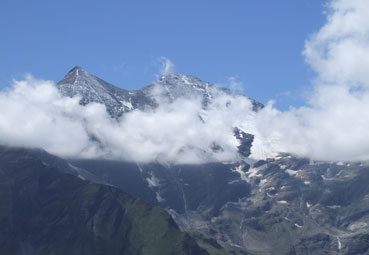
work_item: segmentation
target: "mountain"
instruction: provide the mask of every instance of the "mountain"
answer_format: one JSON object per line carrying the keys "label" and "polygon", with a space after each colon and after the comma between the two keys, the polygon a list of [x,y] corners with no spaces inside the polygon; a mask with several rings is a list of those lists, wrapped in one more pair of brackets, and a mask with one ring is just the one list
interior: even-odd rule
{"label": "mountain", "polygon": [[369,254],[369,229],[367,224],[369,216],[369,187],[369,164],[355,163],[345,163],[311,162],[307,159],[297,158],[283,153],[276,158],[260,161],[250,162],[250,166],[243,164],[228,164],[216,163],[197,165],[178,165],[167,167],[157,163],[147,164],[139,164],[126,162],[97,160],[79,160],[72,163],[87,170],[117,187],[143,199],[150,203],[166,209],[174,218],[183,230],[215,237],[220,244],[243,248],[251,254]]}
{"label": "mountain", "polygon": [[[231,94],[230,90],[224,88],[220,88],[210,83],[201,81],[200,79],[188,75],[180,74],[170,74],[163,77],[153,84],[147,86],[139,90],[131,91],[125,90],[110,84],[97,77],[90,74],[80,67],[76,66],[68,72],[62,80],[57,83],[57,86],[62,95],[72,97],[77,95],[81,97],[80,103],[83,105],[93,102],[101,103],[105,105],[110,115],[115,118],[120,117],[123,113],[138,109],[153,108],[158,105],[156,88],[160,88],[164,96],[169,100],[186,97],[201,97],[204,108],[215,95],[221,93]],[[255,110],[262,108],[264,106],[252,99]]]}
{"label": "mountain", "polygon": [[112,186],[87,180],[91,175],[78,168],[72,166],[65,161],[40,150],[25,149],[0,146],[0,248],[1,254],[13,255],[52,254],[59,255],[72,254],[188,254],[208,254],[204,249],[200,248],[188,234],[181,232],[176,224],[167,212],[161,209],[153,207],[131,196]]}
{"label": "mountain", "polygon": [[[234,253],[238,249],[248,254],[369,254],[369,187],[369,162],[317,162],[287,154],[280,154],[264,160],[256,160],[249,157],[254,144],[254,135],[246,133],[236,126],[233,131],[239,142],[238,151],[241,159],[234,162],[218,162],[199,164],[165,164],[158,162],[144,163],[115,161],[99,159],[90,160],[68,159],[71,164],[88,171],[102,182],[108,183],[153,205],[159,206],[169,212],[181,229],[193,234],[216,239],[214,246],[219,245]],[[116,118],[133,109],[155,108],[159,102],[155,96],[158,89],[165,100],[183,99],[200,96],[204,111],[218,95],[231,92],[187,75],[177,74],[168,75],[153,84],[136,91],[125,91],[108,84],[84,71],[82,77],[80,68],[74,68],[58,85],[59,90],[66,96],[80,95],[82,104],[97,102],[105,104],[112,117]],[[264,106],[252,100],[255,112]],[[142,95],[139,100],[134,98],[138,94]],[[123,104],[119,98],[125,98]],[[125,104],[133,107],[124,108]],[[118,98],[114,103],[112,98]],[[123,107],[119,108],[119,101]]]}
{"label": "mountain", "polygon": [[58,88],[62,95],[72,97],[77,95],[81,97],[80,103],[84,105],[93,102],[105,104],[109,113],[113,117],[119,117],[125,112],[135,109],[142,109],[148,106],[152,107],[156,104],[148,95],[145,91],[128,91],[114,86],[90,74],[78,66],[76,66],[68,72],[68,74],[57,84]]}

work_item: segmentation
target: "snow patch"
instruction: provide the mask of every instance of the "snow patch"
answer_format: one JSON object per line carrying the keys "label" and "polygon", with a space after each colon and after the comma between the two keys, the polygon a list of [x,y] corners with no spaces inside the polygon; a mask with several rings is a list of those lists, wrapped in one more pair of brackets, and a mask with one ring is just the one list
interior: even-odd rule
{"label": "snow patch", "polygon": [[339,250],[341,250],[342,246],[341,242],[339,237],[337,237],[338,249]]}
{"label": "snow patch", "polygon": [[156,194],[156,199],[159,203],[164,202],[165,202],[165,199],[160,196],[159,192],[154,193]]}
{"label": "snow patch", "polygon": [[288,169],[284,171],[289,174],[291,176],[297,176],[299,172],[299,171],[294,170],[290,169]]}
{"label": "snow patch", "polygon": [[132,110],[134,108],[131,102],[129,101],[121,101],[121,102],[124,106],[130,110]]}
{"label": "snow patch", "polygon": [[159,187],[160,185],[160,180],[158,179],[153,175],[152,174],[151,178],[148,178],[147,176],[146,180],[150,188],[152,188]]}
{"label": "snow patch", "polygon": [[338,205],[333,205],[331,206],[327,206],[327,208],[336,209],[340,208],[342,206]]}
{"label": "snow patch", "polygon": [[268,166],[266,164],[262,166],[257,168],[250,168],[247,173],[247,174],[249,178],[252,177],[262,177],[262,175],[257,173],[259,172],[259,171],[264,169]]}
{"label": "snow patch", "polygon": [[236,167],[231,171],[239,173],[240,175],[241,180],[246,181],[244,182],[249,182],[249,180],[246,175],[247,174],[243,171],[243,167],[244,166],[240,165]]}
{"label": "snow patch", "polygon": [[240,181],[238,180],[231,180],[233,181],[229,181],[228,184],[231,184],[229,185],[236,183]]}
{"label": "snow patch", "polygon": [[284,200],[281,200],[276,202],[279,204],[288,204],[288,202]]}
{"label": "snow patch", "polygon": [[86,180],[82,175],[78,174],[78,178],[84,181]]}
{"label": "snow patch", "polygon": [[326,177],[323,175],[321,175],[322,179],[325,181],[335,180],[333,179],[335,178],[330,178]]}

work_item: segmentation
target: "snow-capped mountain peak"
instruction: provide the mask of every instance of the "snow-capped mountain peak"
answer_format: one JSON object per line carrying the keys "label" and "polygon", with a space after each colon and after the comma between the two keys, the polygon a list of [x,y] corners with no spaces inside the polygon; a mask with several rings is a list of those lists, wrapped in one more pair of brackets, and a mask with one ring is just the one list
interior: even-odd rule
{"label": "snow-capped mountain peak", "polygon": [[[71,97],[76,96],[82,97],[80,103],[84,105],[93,102],[101,103],[105,105],[110,115],[115,118],[119,117],[124,113],[136,109],[142,109],[156,107],[158,103],[156,98],[158,89],[160,90],[160,94],[171,101],[180,98],[189,98],[198,97],[202,99],[202,102],[205,108],[213,98],[220,94],[233,94],[229,89],[219,87],[211,83],[203,81],[193,76],[182,74],[169,74],[162,77],[154,83],[139,90],[130,91],[114,86],[95,76],[90,74],[79,66],[76,66],[67,73],[67,74],[57,85],[62,95]],[[251,99],[255,110],[262,108],[263,105]]]}
{"label": "snow-capped mountain peak", "polygon": [[[142,95],[138,92],[133,93],[118,87],[114,86],[95,76],[90,74],[79,66],[76,66],[68,72],[66,76],[61,81],[57,83],[58,88],[62,95],[71,97],[80,95],[81,99],[80,103],[83,105],[93,102],[104,104],[106,106],[107,110],[112,117],[119,117],[125,112],[138,108],[142,105]],[[151,104],[152,102],[148,100],[147,104]]]}

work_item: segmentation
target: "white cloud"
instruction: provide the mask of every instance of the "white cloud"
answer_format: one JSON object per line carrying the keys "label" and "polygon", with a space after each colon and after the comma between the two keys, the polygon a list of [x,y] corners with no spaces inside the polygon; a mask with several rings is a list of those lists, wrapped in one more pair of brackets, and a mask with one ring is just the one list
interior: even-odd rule
{"label": "white cloud", "polygon": [[14,87],[0,94],[0,106],[2,110],[0,117],[0,139],[2,143],[12,145],[32,147],[42,147],[63,156],[72,156],[78,154],[88,154],[95,149],[94,143],[89,141],[82,119],[82,115],[87,115],[92,110],[98,112],[104,112],[105,110],[101,105],[90,105],[84,108],[79,105],[78,98],[71,99],[61,97],[51,81],[38,81],[29,76],[25,81],[14,81]]}
{"label": "white cloud", "polygon": [[284,151],[317,159],[330,160],[369,160],[369,137],[367,131],[369,127],[369,18],[369,2],[365,0],[334,0],[328,5],[327,18],[327,23],[306,42],[304,53],[306,60],[316,72],[317,76],[314,82],[314,89],[309,99],[307,107],[303,107],[285,112],[280,112],[269,105],[258,115],[256,122],[256,129],[262,139],[273,141],[272,146],[266,147],[270,151]]}
{"label": "white cloud", "polygon": [[[142,162],[158,161],[168,163],[200,163],[212,161],[232,161],[238,158],[237,149],[238,143],[233,134],[233,128],[240,116],[251,111],[251,102],[240,97],[232,98],[224,94],[215,100],[209,107],[207,111],[203,111],[200,99],[180,99],[171,103],[163,100],[156,110],[141,111],[137,110],[124,114],[119,121],[110,118],[103,105],[93,103],[83,106],[78,104],[80,98],[70,98],[60,96],[55,84],[49,81],[37,80],[29,76],[24,81],[15,81],[13,87],[4,92],[0,93],[0,107],[7,110],[0,115],[0,140],[2,144],[43,148],[51,153],[64,157],[70,157],[93,158],[100,157]],[[220,145],[224,149],[220,151],[212,151],[213,144]]]}
{"label": "white cloud", "polygon": [[[110,118],[103,105],[93,104],[82,106],[78,104],[78,98],[64,98],[60,96],[53,82],[36,80],[30,77],[22,81],[16,81],[11,89],[0,93],[0,142],[6,144],[33,147],[41,147],[60,156],[73,157],[103,157],[143,162],[158,161],[169,163],[199,163],[213,161],[232,161],[238,159],[237,148],[238,144],[231,131],[235,125],[247,132],[255,135],[252,151],[252,157],[260,158],[271,156],[278,152],[287,152],[316,159],[329,160],[369,160],[369,14],[369,2],[365,0],[334,0],[328,5],[327,22],[319,31],[312,35],[306,43],[304,53],[306,60],[317,73],[313,91],[306,106],[282,112],[274,108],[272,102],[257,113],[251,111],[251,102],[240,96],[221,95],[215,98],[207,110],[203,109],[199,99],[188,100],[182,99],[171,103],[165,100],[159,100],[160,104],[157,109],[150,111],[134,111],[126,114],[118,121]],[[169,59],[163,57],[159,59],[162,64],[161,75],[172,73],[175,67]],[[222,147],[223,151],[214,152],[211,148],[215,143]],[[236,79],[230,78],[231,84],[240,85]]]}
{"label": "white cloud", "polygon": [[160,65],[160,76],[163,76],[174,73],[175,66],[174,66],[173,62],[169,59],[163,56],[158,58],[158,61]]}
{"label": "white cloud", "polygon": [[244,89],[243,84],[241,81],[239,81],[237,76],[232,76],[228,78],[229,86],[229,87],[232,92],[239,93],[243,93]]}
{"label": "white cloud", "polygon": [[332,83],[336,85],[347,85],[349,86],[362,84],[369,87],[369,74],[368,70],[369,62],[369,20],[368,16],[369,10],[369,3],[365,0],[334,0],[328,5],[327,20],[326,24],[306,42],[304,53],[306,60],[318,74],[321,82]]}

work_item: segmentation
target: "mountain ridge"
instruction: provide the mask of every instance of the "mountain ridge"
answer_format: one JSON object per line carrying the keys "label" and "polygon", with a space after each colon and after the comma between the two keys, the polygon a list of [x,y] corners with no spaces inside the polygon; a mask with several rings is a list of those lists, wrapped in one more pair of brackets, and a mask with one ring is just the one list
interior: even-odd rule
{"label": "mountain ridge", "polygon": [[[211,83],[203,81],[193,76],[178,73],[176,74],[169,74],[162,77],[157,81],[140,89],[129,91],[111,84],[89,73],[79,66],[76,66],[68,72],[64,78],[57,83],[57,86],[62,95],[72,97],[77,95],[81,97],[80,103],[83,105],[93,102],[105,104],[110,115],[115,118],[122,116],[126,112],[136,109],[144,110],[146,108],[155,108],[158,104],[156,97],[156,91],[153,90],[157,86],[164,89],[163,94],[171,100],[183,97],[191,97],[198,96],[202,98],[202,102],[205,108],[217,93],[234,94],[229,89],[219,87]],[[260,109],[264,106],[255,100],[245,97],[251,100],[255,111]]]}

